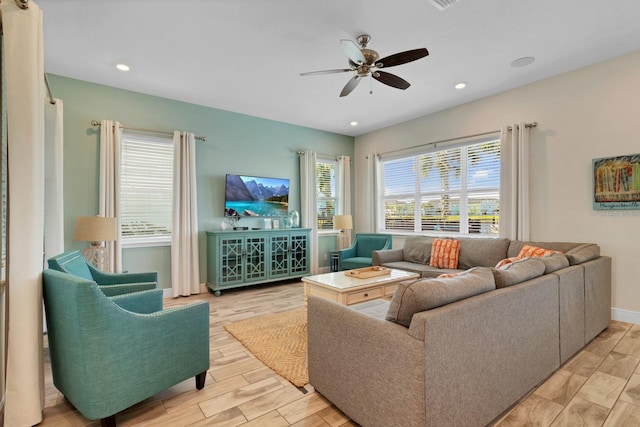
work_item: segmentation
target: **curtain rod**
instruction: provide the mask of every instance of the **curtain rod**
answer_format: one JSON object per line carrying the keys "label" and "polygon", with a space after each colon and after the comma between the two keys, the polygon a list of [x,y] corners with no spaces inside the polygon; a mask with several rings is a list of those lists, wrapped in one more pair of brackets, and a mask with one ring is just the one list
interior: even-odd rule
{"label": "curtain rod", "polygon": [[15,3],[22,9],[28,9],[29,7],[29,0],[15,0]]}
{"label": "curtain rod", "polygon": [[[173,136],[173,132],[163,131],[153,130],[149,129],[139,128],[132,127],[121,125],[122,128],[137,131],[152,133]],[[90,122],[92,126],[101,126],[101,122],[94,120]],[[195,139],[198,140],[202,141],[206,141],[206,137],[204,136],[195,136]]]}
{"label": "curtain rod", "polygon": [[[473,134],[454,138],[437,141],[427,143],[409,147],[403,148],[398,150],[394,150],[383,153],[388,154],[402,151],[409,150],[416,148],[440,144],[461,139],[471,138],[483,136],[492,134],[500,132],[500,130],[493,130],[495,131],[490,131]],[[525,128],[534,128],[538,126],[538,122],[534,122],[530,123],[525,123]],[[513,130],[512,126],[507,126],[508,132]]]}
{"label": "curtain rod", "polygon": [[[336,160],[340,157],[346,155],[331,155],[319,153],[316,153],[316,156],[325,157],[323,158],[334,159]],[[296,153],[300,156],[305,154],[305,151],[303,150],[297,150]]]}
{"label": "curtain rod", "polygon": [[45,83],[49,97],[49,102],[54,105],[56,104],[56,103],[52,95],[52,93],[48,79],[48,75],[45,71],[44,76]]}

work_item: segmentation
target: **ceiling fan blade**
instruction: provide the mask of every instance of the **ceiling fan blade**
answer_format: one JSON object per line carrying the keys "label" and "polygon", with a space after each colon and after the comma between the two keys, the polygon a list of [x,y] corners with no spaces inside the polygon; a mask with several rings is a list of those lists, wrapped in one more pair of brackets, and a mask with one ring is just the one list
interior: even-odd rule
{"label": "ceiling fan blade", "polygon": [[340,98],[348,95],[357,87],[361,80],[361,78],[358,74],[348,81],[348,82],[344,87],[340,94]]}
{"label": "ceiling fan blade", "polygon": [[325,70],[310,72],[301,73],[300,76],[320,75],[327,74],[339,73],[353,71],[352,69],[334,69],[330,70]]}
{"label": "ceiling fan blade", "polygon": [[379,68],[385,67],[385,68],[399,65],[414,61],[430,54],[426,48],[419,48],[421,49],[416,49],[402,52],[391,55],[381,59],[377,60],[375,65]]}
{"label": "ceiling fan blade", "polygon": [[410,83],[403,79],[393,74],[382,71],[377,71],[372,73],[372,77],[380,82],[393,87],[404,90],[410,87]]}
{"label": "ceiling fan blade", "polygon": [[366,60],[360,49],[354,42],[350,40],[342,39],[341,41],[342,47],[345,53],[353,62],[357,64],[361,64],[366,62]]}

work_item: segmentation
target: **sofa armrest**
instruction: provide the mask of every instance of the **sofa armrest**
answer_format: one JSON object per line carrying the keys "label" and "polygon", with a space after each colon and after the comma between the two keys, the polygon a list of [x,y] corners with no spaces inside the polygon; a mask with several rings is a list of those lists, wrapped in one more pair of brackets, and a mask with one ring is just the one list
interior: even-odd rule
{"label": "sofa armrest", "polygon": [[163,293],[162,289],[152,289],[141,291],[118,295],[110,297],[111,302],[112,301],[122,308],[135,313],[146,314],[157,312],[163,310]]}
{"label": "sofa armrest", "polygon": [[[311,295],[308,300],[307,312],[308,326],[308,358],[310,383],[318,391],[361,425],[374,426],[405,425],[425,425],[424,388],[424,343],[408,335],[407,329],[400,325],[373,317],[329,300]],[[376,402],[395,402],[381,411],[370,410]]]}
{"label": "sofa armrest", "polygon": [[390,249],[386,250],[376,250],[372,252],[372,265],[382,265],[386,263],[403,261],[403,249]]}
{"label": "sofa armrest", "polygon": [[338,251],[339,257],[341,261],[345,259],[352,258],[356,256],[356,248],[357,247],[353,246],[352,247],[344,249]]}
{"label": "sofa armrest", "polygon": [[99,285],[98,286],[106,296],[110,297],[120,295],[148,290],[157,289],[157,282],[141,282],[139,283],[127,283],[121,284]]}
{"label": "sofa armrest", "polygon": [[157,272],[124,273],[106,273],[96,268],[89,264],[87,264],[94,280],[99,286],[132,283],[153,282],[157,283],[158,279]]}

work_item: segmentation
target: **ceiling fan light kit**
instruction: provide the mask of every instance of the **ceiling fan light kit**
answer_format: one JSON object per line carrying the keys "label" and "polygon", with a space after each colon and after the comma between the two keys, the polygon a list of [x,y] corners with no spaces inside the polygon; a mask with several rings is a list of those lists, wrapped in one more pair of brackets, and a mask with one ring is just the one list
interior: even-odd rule
{"label": "ceiling fan light kit", "polygon": [[383,68],[387,68],[408,63],[427,56],[429,53],[426,48],[414,49],[398,53],[379,59],[379,53],[367,47],[371,39],[370,35],[364,34],[357,37],[357,44],[350,40],[345,39],[341,40],[342,47],[349,60],[349,68],[317,71],[311,72],[301,73],[301,76],[305,76],[349,72],[355,72],[355,75],[349,80],[340,93],[340,98],[349,95],[358,85],[363,78],[369,76],[382,83],[395,88],[403,90],[407,89],[411,85],[407,81],[393,74],[378,69]]}

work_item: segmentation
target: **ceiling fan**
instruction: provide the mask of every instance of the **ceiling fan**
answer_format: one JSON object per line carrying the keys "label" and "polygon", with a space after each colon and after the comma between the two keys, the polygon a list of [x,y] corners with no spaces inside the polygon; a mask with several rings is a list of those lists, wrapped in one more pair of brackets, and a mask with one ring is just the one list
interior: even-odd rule
{"label": "ceiling fan", "polygon": [[301,73],[302,76],[329,74],[347,72],[355,72],[355,75],[349,80],[340,93],[340,98],[349,95],[358,85],[364,77],[370,76],[382,83],[392,87],[404,90],[410,86],[409,82],[393,74],[379,70],[382,68],[386,68],[411,62],[424,57],[429,54],[426,48],[415,49],[401,52],[379,59],[379,55],[376,51],[366,48],[372,37],[365,34],[358,36],[357,41],[358,45],[351,40],[341,39],[342,48],[349,59],[349,68],[317,71]]}

